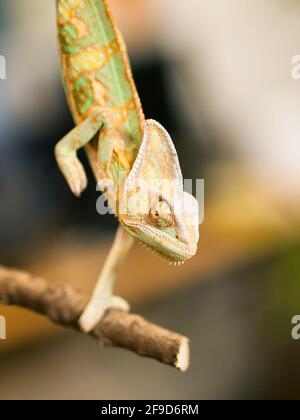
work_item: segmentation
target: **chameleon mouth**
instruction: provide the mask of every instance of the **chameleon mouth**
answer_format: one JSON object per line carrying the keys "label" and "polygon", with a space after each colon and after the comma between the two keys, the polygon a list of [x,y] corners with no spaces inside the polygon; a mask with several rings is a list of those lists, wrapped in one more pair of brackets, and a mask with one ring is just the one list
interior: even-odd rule
{"label": "chameleon mouth", "polygon": [[172,263],[183,263],[193,257],[196,253],[196,247],[191,247],[187,244],[179,239],[175,239],[160,230],[141,223],[126,220],[125,229],[145,246],[155,253]]}

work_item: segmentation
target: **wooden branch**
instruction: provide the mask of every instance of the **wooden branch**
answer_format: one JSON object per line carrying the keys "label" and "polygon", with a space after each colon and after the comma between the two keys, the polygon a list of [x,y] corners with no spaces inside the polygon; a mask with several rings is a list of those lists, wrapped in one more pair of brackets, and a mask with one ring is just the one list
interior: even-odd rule
{"label": "wooden branch", "polygon": [[[142,356],[153,358],[159,361],[177,368],[183,372],[189,368],[189,342],[187,338],[156,325],[150,323],[138,315],[130,314],[117,310],[109,310],[90,335],[102,344],[126,348]],[[0,300],[7,305],[16,305],[27,308],[47,316],[53,322],[62,326],[74,328],[81,333],[77,322],[86,304],[84,297],[72,287],[53,282],[19,271],[0,266]]]}

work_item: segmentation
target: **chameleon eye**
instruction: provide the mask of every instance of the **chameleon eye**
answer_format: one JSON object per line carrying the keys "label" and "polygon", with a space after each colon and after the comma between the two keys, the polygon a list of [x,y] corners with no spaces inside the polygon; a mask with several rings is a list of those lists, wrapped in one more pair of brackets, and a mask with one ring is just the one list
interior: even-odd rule
{"label": "chameleon eye", "polygon": [[170,209],[169,205],[165,202],[161,200],[159,200],[157,204],[152,208],[151,208],[149,216],[150,222],[152,224],[158,227],[168,227],[172,225],[173,223],[173,216]]}

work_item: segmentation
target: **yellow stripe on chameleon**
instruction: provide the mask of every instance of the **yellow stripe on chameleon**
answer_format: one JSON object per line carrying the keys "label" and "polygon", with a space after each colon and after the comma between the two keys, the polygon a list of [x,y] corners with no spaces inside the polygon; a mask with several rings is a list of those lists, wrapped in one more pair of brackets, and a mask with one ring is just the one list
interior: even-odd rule
{"label": "yellow stripe on chameleon", "polygon": [[76,12],[79,7],[83,3],[82,0],[64,0],[66,1],[62,1],[59,3],[58,14],[58,19],[60,23],[65,23],[69,21],[73,18],[75,17]]}
{"label": "yellow stripe on chameleon", "polygon": [[75,16],[70,20],[70,24],[71,24],[76,28],[79,39],[86,38],[89,34],[89,30],[84,22]]}
{"label": "yellow stripe on chameleon", "polygon": [[69,55],[69,62],[68,64],[71,78],[76,79],[84,73],[92,73],[100,70],[108,64],[115,54],[119,53],[119,47],[117,41],[117,39],[113,39],[108,45],[98,46],[92,46],[82,47],[78,53],[72,54]]}
{"label": "yellow stripe on chameleon", "polygon": [[115,124],[117,125],[121,125],[125,123],[128,119],[131,112],[135,112],[136,111],[135,100],[134,98],[131,98],[123,104],[119,106],[113,107],[115,115],[116,113],[116,117]]}

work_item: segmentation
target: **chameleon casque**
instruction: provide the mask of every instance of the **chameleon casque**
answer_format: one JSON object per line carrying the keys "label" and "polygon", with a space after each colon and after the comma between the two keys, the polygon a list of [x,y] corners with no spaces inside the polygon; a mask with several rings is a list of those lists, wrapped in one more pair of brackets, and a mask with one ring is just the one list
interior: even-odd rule
{"label": "chameleon casque", "polygon": [[132,76],[124,41],[116,26],[107,0],[56,0],[58,35],[63,80],[69,106],[76,126],[56,145],[55,152],[58,165],[73,193],[78,197],[88,184],[84,169],[77,157],[77,151],[84,146],[97,181],[120,224],[114,242],[95,287],[92,296],[79,321],[81,328],[86,332],[91,331],[100,320],[106,310],[111,307],[129,310],[128,302],[113,294],[113,287],[119,266],[124,259],[136,238],[172,263],[180,264],[192,257],[197,251],[199,225],[198,204],[194,197],[183,190],[183,181],[177,154],[170,136],[160,124],[153,120],[145,120],[140,101]]}

